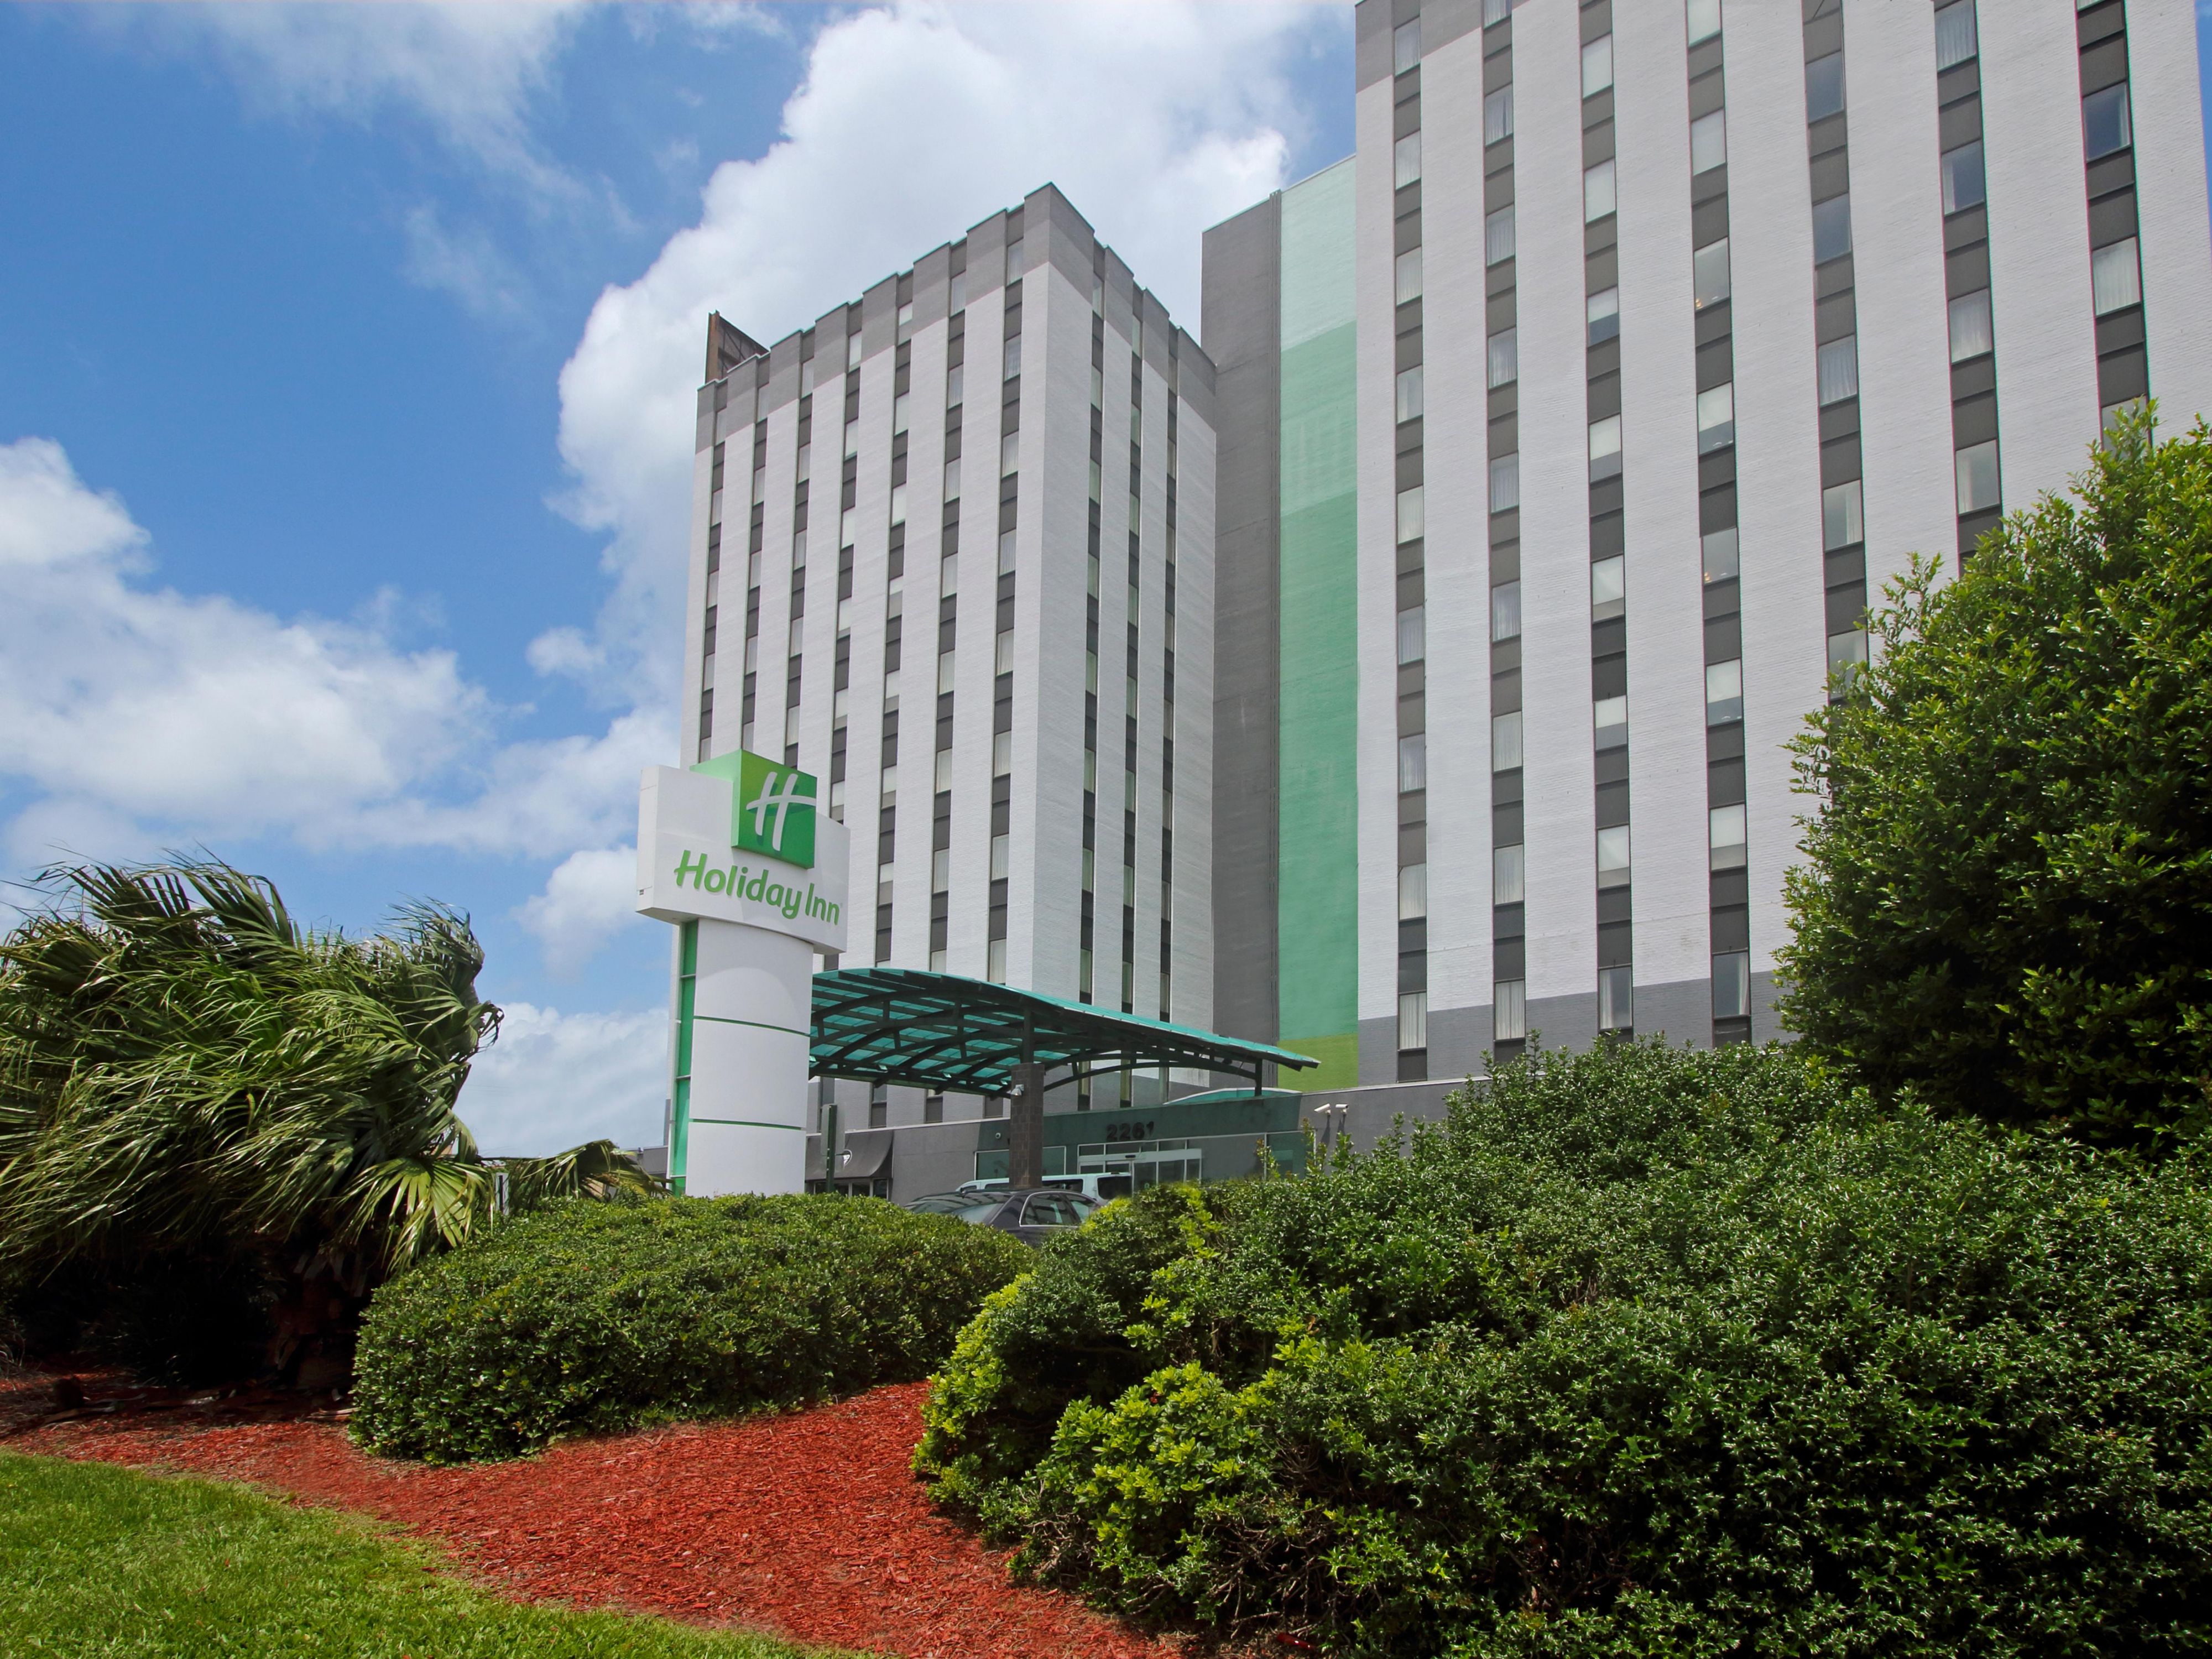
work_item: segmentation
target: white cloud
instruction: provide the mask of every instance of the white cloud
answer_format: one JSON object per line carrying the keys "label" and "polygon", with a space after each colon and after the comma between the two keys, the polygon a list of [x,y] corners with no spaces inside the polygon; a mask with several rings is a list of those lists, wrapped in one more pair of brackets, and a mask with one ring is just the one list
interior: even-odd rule
{"label": "white cloud", "polygon": [[424,202],[410,211],[403,222],[408,248],[402,273],[419,288],[451,294],[478,316],[513,317],[523,308],[523,280],[480,225],[448,228],[436,204]]}
{"label": "white cloud", "polygon": [[550,858],[610,842],[631,823],[638,767],[671,750],[675,736],[665,715],[632,711],[597,735],[501,744],[502,713],[461,671],[451,651],[402,649],[388,629],[406,607],[383,595],[355,622],[281,618],[222,596],[188,596],[147,583],[146,537],[116,497],[86,488],[58,445],[33,437],[0,448],[0,771],[32,797],[6,828],[16,860],[38,863],[64,849],[104,855],[168,842],[283,832],[314,846],[436,846]]}
{"label": "white cloud", "polygon": [[706,313],[716,308],[761,340],[775,339],[1047,181],[1054,182],[1194,332],[1201,231],[1281,183],[1294,109],[1281,67],[1319,31],[1344,27],[1336,9],[1162,3],[1145,5],[941,6],[905,3],[842,18],[815,39],[803,82],[783,108],[783,137],[760,159],[724,163],[706,187],[701,222],[672,237],[644,276],[603,294],[562,377],[561,451],[577,483],[564,507],[580,523],[612,532],[608,562],[618,587],[599,622],[612,672],[665,698],[678,657],[671,647],[682,582],[696,380]]}
{"label": "white cloud", "polygon": [[573,975],[620,930],[641,924],[635,908],[637,897],[636,856],[634,846],[574,852],[551,872],[543,890],[520,907],[516,916],[521,926],[538,939],[549,968],[557,975]]}
{"label": "white cloud", "polygon": [[552,88],[558,58],[572,38],[584,8],[574,0],[538,0],[531,4],[331,4],[240,3],[157,9],[136,19],[209,46],[252,100],[278,114],[325,113],[365,122],[389,107],[419,114],[445,142],[498,172],[551,193],[573,194],[579,187],[544,159],[529,137],[527,119],[532,102]]}
{"label": "white cloud", "polygon": [[500,1036],[477,1060],[458,1103],[460,1112],[487,1154],[536,1157],[602,1136],[625,1146],[661,1144],[667,1086],[668,1018],[664,1012],[563,1014],[557,1010],[520,1002],[507,1005]]}

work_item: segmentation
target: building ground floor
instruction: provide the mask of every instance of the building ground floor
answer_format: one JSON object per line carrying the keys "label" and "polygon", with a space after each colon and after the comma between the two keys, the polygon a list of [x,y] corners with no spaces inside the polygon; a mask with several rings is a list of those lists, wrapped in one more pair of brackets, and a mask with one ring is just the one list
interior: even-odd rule
{"label": "building ground floor", "polygon": [[[1046,1176],[1099,1176],[1109,1194],[1182,1181],[1227,1179],[1261,1174],[1271,1165],[1290,1174],[1305,1170],[1310,1147],[1341,1141],[1362,1151],[1414,1124],[1442,1120],[1447,1098],[1464,1080],[1371,1085],[1313,1092],[1273,1088],[1258,1096],[1230,1091],[1194,1091],[1152,1103],[1079,1111],[1048,1101],[1044,1135]],[[904,1201],[975,1181],[1006,1178],[1008,1121],[1002,1112],[995,1115],[841,1130],[836,1183],[841,1189]],[[819,1190],[823,1180],[823,1136],[808,1137],[807,1170],[810,1188]]]}

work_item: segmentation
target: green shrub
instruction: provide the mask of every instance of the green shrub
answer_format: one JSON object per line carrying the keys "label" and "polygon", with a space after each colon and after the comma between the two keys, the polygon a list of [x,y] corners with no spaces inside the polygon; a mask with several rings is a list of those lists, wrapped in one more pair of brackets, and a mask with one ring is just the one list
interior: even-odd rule
{"label": "green shrub", "polygon": [[987,1304],[936,1384],[916,1464],[939,1498],[1021,1547],[1021,1568],[1142,1619],[1194,1619],[1241,1633],[1272,1626],[1360,1656],[1918,1655],[2202,1651],[2212,1629],[2212,1205],[2191,1160],[2158,1169],[1905,1109],[1886,1114],[1800,1053],[1620,1045],[1584,1055],[1539,1054],[1453,1104],[1447,1126],[1307,1178],[1151,1192],[1110,1207]]}
{"label": "green shrub", "polygon": [[379,1290],[362,1326],[353,1434],[369,1450],[439,1461],[514,1456],[564,1436],[787,1405],[928,1374],[988,1294],[1031,1265],[1030,1253],[1008,1235],[862,1198],[794,1197],[567,1203],[514,1222],[411,1271]]}

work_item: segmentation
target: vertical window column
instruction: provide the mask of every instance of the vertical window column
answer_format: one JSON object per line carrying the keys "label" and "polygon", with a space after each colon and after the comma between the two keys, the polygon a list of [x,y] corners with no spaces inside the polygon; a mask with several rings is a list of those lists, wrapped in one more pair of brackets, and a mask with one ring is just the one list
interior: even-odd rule
{"label": "vertical window column", "polygon": [[[710,507],[706,566],[704,613],[702,626],[702,671],[696,760],[704,761],[711,756],[714,692],[715,687],[721,532],[725,513],[725,442],[718,441],[713,447],[711,463]],[[730,390],[726,378],[714,386],[714,398],[718,419],[727,405]]]}
{"label": "vertical window column", "polygon": [[[1425,1079],[1428,1074],[1428,978],[1426,878],[1425,552],[1424,325],[1420,19],[1417,12],[1395,30],[1393,248],[1395,278],[1395,570],[1397,591],[1396,700],[1398,836],[1397,1010],[1395,1075],[1401,1081]],[[1494,148],[1501,137],[1510,150],[1510,82],[1485,100],[1486,137]]]}
{"label": "vertical window column", "polygon": [[[1493,994],[1493,1059],[1501,1065],[1522,1054],[1527,1039],[1522,674],[1522,665],[1516,337],[1514,377],[1492,380],[1487,390],[1486,441],[1490,617]],[[1483,37],[1486,139],[1484,155],[1486,301],[1492,328],[1517,317],[1514,153],[1510,114],[1513,77],[1510,7],[1504,0],[1486,0]],[[1401,636],[1408,599],[1407,574],[1401,574]],[[1401,868],[1401,912],[1408,905]],[[1401,848],[1401,866],[1412,864],[1409,850]],[[1420,888],[1425,890],[1425,834]],[[1401,364],[1407,336],[1401,334]]]}
{"label": "vertical window column", "polygon": [[1622,455],[1617,194],[1611,0],[1589,0],[1580,9],[1583,153],[1585,181],[1586,404],[1591,611],[1591,673],[1596,932],[1595,994],[1599,1031],[1626,1036],[1634,1029],[1629,731],[1625,606],[1625,492]]}
{"label": "vertical window column", "polygon": [[2095,336],[2101,423],[2108,428],[2121,413],[2142,404],[2149,394],[2138,235],[2124,0],[2086,0],[2078,6],[2077,25]]}
{"label": "vertical window column", "polygon": [[[1121,1008],[1126,1013],[1135,1012],[1135,873],[1137,829],[1138,682],[1140,605],[1141,451],[1143,398],[1143,317],[1140,299],[1133,313],[1129,370],[1128,517],[1123,690],[1122,895],[1121,969]],[[1131,1098],[1125,1077],[1124,1102]]]}
{"label": "vertical window column", "polygon": [[[2000,517],[1998,421],[1975,0],[1952,0],[1936,8],[1934,21],[1938,74],[1940,183],[1943,214],[1956,496],[1956,549],[1962,562]],[[1831,555],[1828,628],[1832,667],[1864,662],[1866,592],[1863,556],[1856,571],[1839,568]],[[1829,364],[1823,357],[1824,396]]]}
{"label": "vertical window column", "polygon": [[1171,332],[1169,338],[1164,545],[1163,550],[1164,612],[1162,649],[1162,751],[1160,822],[1160,942],[1158,1016],[1164,1022],[1170,1018],[1173,939],[1173,831],[1176,765],[1175,750],[1176,540],[1178,480],[1177,457],[1180,391],[1179,337]]}
{"label": "vertical window column", "polygon": [[[1716,832],[1739,845],[1742,837],[1725,826],[1741,820],[1746,799],[1740,605],[1741,568],[1734,436],[1732,290],[1728,185],[1724,40],[1719,6],[1689,7],[1688,113],[1692,167],[1692,261],[1696,354],[1696,419],[1698,434],[1700,572],[1703,602],[1709,847]],[[1717,1045],[1749,1040],[1747,884],[1740,856],[1731,865],[1709,854],[1711,1041]]]}
{"label": "vertical window column", "polygon": [[1023,283],[1019,276],[1020,243],[1010,239],[1002,338],[1001,471],[994,643],[993,768],[987,899],[987,952],[985,978],[1002,983],[1006,976],[1011,800],[1012,651],[1018,482],[1018,454],[1023,359]]}
{"label": "vertical window column", "polygon": [[1081,887],[1078,968],[1078,994],[1080,1001],[1092,1001],[1095,994],[1097,700],[1102,540],[1103,344],[1103,249],[1097,254],[1092,284],[1091,458],[1088,518]]}
{"label": "vertical window column", "polygon": [[784,757],[786,763],[796,765],[796,711],[802,684],[800,646],[805,600],[805,577],[810,529],[812,419],[819,361],[814,330],[802,336],[793,528],[788,576],[790,599],[789,622],[786,635],[786,684]]}

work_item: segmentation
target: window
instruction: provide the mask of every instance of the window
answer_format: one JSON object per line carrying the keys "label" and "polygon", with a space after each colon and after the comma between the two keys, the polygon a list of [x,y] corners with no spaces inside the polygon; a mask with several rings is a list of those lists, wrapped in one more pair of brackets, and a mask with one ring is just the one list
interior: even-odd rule
{"label": "window", "polygon": [[987,950],[986,979],[995,983],[1004,983],[1007,978],[1006,958],[1006,941],[1003,938],[988,940]]}
{"label": "window", "polygon": [[1497,847],[1493,850],[1493,905],[1520,904],[1525,898],[1525,848],[1520,844]]}
{"label": "window", "polygon": [[1587,343],[1592,347],[1619,336],[1619,289],[1614,287],[1589,295],[1587,303]]}
{"label": "window", "polygon": [[1490,336],[1487,343],[1487,386],[1492,389],[1517,380],[1517,329],[1506,329]]}
{"label": "window", "polygon": [[1706,723],[1710,726],[1740,721],[1743,716],[1743,696],[1741,659],[1709,664],[1705,671]]}
{"label": "window", "polygon": [[1417,733],[1400,738],[1398,746],[1398,786],[1400,793],[1416,793],[1425,789],[1425,734]]}
{"label": "window", "polygon": [[1490,512],[1493,514],[1518,508],[1518,459],[1517,453],[1493,459],[1490,463],[1488,496]]}
{"label": "window", "polygon": [[1491,638],[1495,642],[1519,637],[1522,631],[1522,598],[1520,583],[1516,580],[1494,585],[1491,590]]}
{"label": "window", "polygon": [[863,337],[858,331],[848,336],[848,343],[847,368],[848,371],[858,368],[862,361],[863,350]]}
{"label": "window", "polygon": [[1625,560],[1620,555],[1594,562],[1591,567],[1591,608],[1593,621],[1608,620],[1625,614]]}
{"label": "window", "polygon": [[1010,853],[1011,837],[1008,834],[992,836],[989,849],[989,878],[995,881],[1008,878],[1010,872]]}
{"label": "window", "polygon": [[1691,161],[1692,174],[1701,173],[1725,165],[1727,159],[1725,112],[1717,110],[1692,121],[1690,127]]}
{"label": "window", "polygon": [[1397,612],[1396,644],[1398,664],[1403,665],[1424,660],[1425,656],[1425,607],[1416,605]]}
{"label": "window", "polygon": [[1424,919],[1427,914],[1426,876],[1425,863],[1403,866],[1399,872],[1399,920],[1405,921]]}
{"label": "window", "polygon": [[1525,981],[1498,981],[1495,986],[1493,1005],[1493,1041],[1497,1042],[1518,1042],[1526,1039]]}
{"label": "window", "polygon": [[1709,811],[1710,867],[1714,870],[1741,868],[1746,864],[1746,807],[1741,804],[1711,808]]}
{"label": "window", "polygon": [[[1012,771],[1012,734],[1009,731],[995,733],[993,741],[993,777],[1010,775]],[[1011,641],[1011,631],[999,635],[1002,641]]]}
{"label": "window", "polygon": [[1977,57],[1978,49],[1974,0],[1954,0],[1954,3],[1940,6],[1935,14],[1936,64],[1939,72]]}
{"label": "window", "polygon": [[2082,100],[2082,121],[2086,159],[2092,160],[2131,147],[2132,138],[2128,83],[2124,82],[2087,95]]}
{"label": "window", "polygon": [[1597,885],[1602,890],[1627,884],[1630,880],[1630,829],[1626,824],[1599,829],[1596,833]]}
{"label": "window", "polygon": [[1849,336],[1820,344],[1817,355],[1818,402],[1822,408],[1857,396],[1858,379],[1855,336]]}
{"label": "window", "polygon": [[1612,416],[1589,424],[1589,476],[1593,482],[1616,476],[1621,471],[1621,447],[1620,416]]}
{"label": "window", "polygon": [[1993,440],[1956,451],[1955,459],[1957,509],[1961,515],[1995,507],[2001,503],[1998,444]]}
{"label": "window", "polygon": [[1634,1026],[1633,1012],[1632,975],[1631,968],[1623,966],[1599,969],[1597,990],[1599,1029],[1603,1031],[1630,1031]]}
{"label": "window", "polygon": [[1582,51],[1582,94],[1586,99],[1613,86],[1613,35],[1608,33],[1584,45]]}
{"label": "window", "polygon": [[1614,213],[1616,206],[1615,162],[1610,158],[1584,170],[1583,189],[1586,223]]}
{"label": "window", "polygon": [[1006,246],[1004,280],[1009,286],[1017,282],[1024,268],[1023,264],[1024,243],[1018,236]]}
{"label": "window", "polygon": [[1985,199],[1984,170],[1982,143],[1978,139],[1944,153],[1940,160],[1943,208],[1947,215],[1981,205]]}
{"label": "window", "polygon": [[1494,773],[1517,769],[1522,765],[1522,717],[1519,711],[1492,716],[1492,769]]}
{"label": "window", "polygon": [[998,631],[994,637],[994,676],[1012,672],[1013,666],[1013,632],[1010,629]]}
{"label": "window", "polygon": [[1731,381],[1698,393],[1696,403],[1698,451],[1702,455],[1731,445],[1734,438],[1733,389]]}
{"label": "window", "polygon": [[1417,365],[1399,373],[1396,378],[1396,418],[1401,422],[1420,418],[1424,410],[1424,380],[1422,365]]}
{"label": "window", "polygon": [[840,543],[841,549],[849,548],[854,545],[854,535],[857,514],[856,509],[846,509],[841,513],[839,527]]}
{"label": "window", "polygon": [[1739,540],[1737,528],[1731,526],[1707,533],[1701,538],[1701,563],[1704,582],[1708,583],[1736,580],[1740,574]]}
{"label": "window", "polygon": [[2092,251],[2093,304],[2098,317],[2141,303],[2142,296],[2137,238],[2130,238]]}
{"label": "window", "polygon": [[1596,700],[1594,705],[1594,749],[1602,750],[1625,746],[1628,741],[1628,708],[1626,696]]}
{"label": "window", "polygon": [[1416,247],[1398,256],[1395,266],[1395,302],[1401,305],[1419,297],[1423,292],[1421,248]]}
{"label": "window", "polygon": [[963,401],[964,365],[954,365],[947,370],[946,403],[949,408],[960,405]]}
{"label": "window", "polygon": [[1484,100],[1484,136],[1486,144],[1495,143],[1510,137],[1514,131],[1513,87],[1510,84],[1486,95]]}
{"label": "window", "polygon": [[1693,287],[1695,308],[1700,309],[1729,299],[1731,291],[1729,240],[1724,237],[1693,251]]}
{"label": "window", "polygon": [[849,458],[857,455],[859,446],[857,420],[846,422],[843,428],[843,446],[842,453],[842,457]]}
{"label": "window", "polygon": [[1424,488],[1418,485],[1396,494],[1396,539],[1400,544],[1420,539],[1424,536],[1425,525]]}
{"label": "window", "polygon": [[1506,19],[1514,8],[1515,0],[1483,0],[1482,18],[1484,27],[1487,27]]}
{"label": "window", "polygon": [[1398,27],[1394,33],[1394,73],[1402,74],[1417,66],[1420,58],[1420,39],[1419,21],[1417,17]]}
{"label": "window", "polygon": [[896,319],[896,340],[903,343],[911,337],[915,313],[913,301],[909,301],[899,305]]}
{"label": "window", "polygon": [[1395,149],[1395,187],[1401,188],[1418,180],[1421,176],[1421,134],[1418,130],[1397,141]]}
{"label": "window", "polygon": [[1712,957],[1712,1017],[1717,1020],[1747,1018],[1750,1012],[1748,955],[1744,952],[1728,952]]}
{"label": "window", "polygon": [[909,426],[910,402],[910,393],[900,393],[896,396],[894,402],[892,430],[895,434],[907,431]]}
{"label": "window", "polygon": [[1015,472],[1018,466],[1018,449],[1019,432],[1016,431],[1005,434],[1001,440],[1000,471],[1002,477]]}
{"label": "window", "polygon": [[1827,666],[1831,681],[1838,692],[1847,692],[1867,662],[1868,653],[1867,635],[1863,629],[1850,629],[1827,636]]}
{"label": "window", "polygon": [[1401,1052],[1425,1049],[1427,1046],[1426,1030],[1427,994],[1424,991],[1402,994],[1398,998],[1398,1047]]}
{"label": "window", "polygon": [[948,289],[948,314],[957,314],[964,309],[966,295],[965,270],[951,275]]}
{"label": "window", "polygon": [[1993,351],[1993,327],[1990,292],[1986,288],[1950,301],[1948,310],[1949,361],[1955,364]]}
{"label": "window", "polygon": [[1824,489],[1822,499],[1824,539],[1824,550],[1831,551],[1864,541],[1862,481],[1851,480]]}
{"label": "window", "polygon": [[961,492],[960,476],[960,459],[956,457],[945,464],[943,477],[943,498],[948,501],[958,499]]}
{"label": "window", "polygon": [[1493,266],[1516,256],[1516,238],[1514,209],[1510,204],[1487,215],[1485,222],[1485,248],[1486,266]]}
{"label": "window", "polygon": [[1852,249],[1849,193],[1814,204],[1813,212],[1814,241],[1816,264],[1848,254]]}
{"label": "window", "polygon": [[1686,0],[1686,11],[1688,44],[1694,46],[1721,33],[1723,21],[1721,0]]}
{"label": "window", "polygon": [[1816,122],[1843,112],[1845,103],[1844,59],[1839,51],[1807,63],[1805,70],[1808,122]]}
{"label": "window", "polygon": [[948,555],[940,559],[940,597],[955,594],[957,591],[957,558],[956,555]]}
{"label": "window", "polygon": [[889,522],[894,526],[906,523],[907,513],[906,501],[908,487],[902,483],[893,487],[890,493],[890,514]]}

